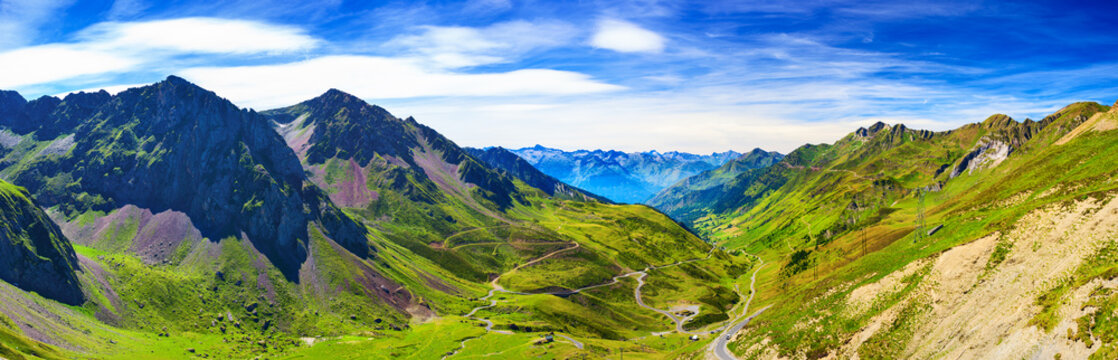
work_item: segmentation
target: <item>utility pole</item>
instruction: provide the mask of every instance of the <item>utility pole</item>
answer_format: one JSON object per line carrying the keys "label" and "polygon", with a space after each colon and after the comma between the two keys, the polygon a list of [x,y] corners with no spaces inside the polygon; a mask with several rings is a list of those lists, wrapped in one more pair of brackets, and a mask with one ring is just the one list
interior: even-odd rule
{"label": "utility pole", "polygon": [[[859,232],[862,244],[862,256],[864,257],[866,254],[866,236],[865,229],[866,223],[862,222],[859,227]],[[858,208],[857,215],[859,219],[859,223],[864,217],[863,213],[866,209],[865,205],[864,207],[859,195],[856,199]]]}
{"label": "utility pole", "polygon": [[925,211],[924,203],[926,194],[924,188],[917,189],[918,193],[917,216],[916,222],[917,230],[917,235],[915,240],[923,240],[925,237],[925,215],[924,211]]}
{"label": "utility pole", "polygon": [[863,225],[860,229],[860,234],[862,245],[862,256],[864,257],[866,254],[866,237],[865,224],[863,224]]}

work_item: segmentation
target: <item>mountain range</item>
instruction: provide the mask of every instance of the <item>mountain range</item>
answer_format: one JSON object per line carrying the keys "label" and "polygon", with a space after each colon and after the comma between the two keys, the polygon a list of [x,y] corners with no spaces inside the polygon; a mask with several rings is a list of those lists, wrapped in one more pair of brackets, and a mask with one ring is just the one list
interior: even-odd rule
{"label": "mountain range", "polygon": [[[678,152],[668,152],[662,153],[655,151],[629,153],[618,151],[589,150],[566,151],[536,145],[532,147],[510,150],[544,173],[568,184],[582,188],[616,202],[627,203],[644,203],[662,190],[681,180],[704,171],[716,168],[743,155],[733,151],[700,155]],[[771,156],[779,156],[773,152]]]}
{"label": "mountain range", "polygon": [[674,218],[686,222],[691,222],[705,214],[703,210],[716,205],[711,205],[729,198],[725,193],[728,187],[732,187],[739,175],[748,171],[762,171],[783,159],[784,155],[774,152],[768,152],[758,149],[749,152],[727,162],[718,168],[707,170],[682,180],[662,190],[653,198],[648,200],[647,204],[665,212]]}
{"label": "mountain range", "polygon": [[[365,358],[401,357],[428,358],[481,350],[460,346],[475,337],[508,343],[528,343],[552,332],[573,339],[560,348],[513,347],[521,355],[600,356],[627,339],[673,327],[713,328],[725,323],[741,301],[730,284],[706,284],[708,279],[736,277],[748,269],[749,260],[714,248],[663,214],[643,205],[616,205],[547,176],[504,151],[469,152],[413,118],[402,119],[337,89],[289,107],[260,112],[240,108],[216,94],[175,76],[118,93],[76,93],[61,99],[45,97],[28,102],[14,92],[4,92],[0,118],[0,176],[14,184],[2,183],[6,241],[0,244],[0,258],[13,267],[0,275],[0,356],[7,358],[248,358],[262,355],[320,357],[341,351]],[[682,304],[687,304],[687,319],[657,314]],[[667,342],[656,346],[658,352],[673,352]]]}
{"label": "mountain range", "polygon": [[[662,194],[653,202],[715,243],[755,254],[769,264],[757,274],[759,318],[730,342],[727,353],[758,358],[1042,358],[1110,359],[1116,354],[1113,309],[1118,308],[1118,296],[1112,284],[1118,269],[1118,199],[1118,157],[1108,156],[1118,149],[1118,107],[1085,102],[1068,105],[1041,120],[1017,121],[1002,113],[949,131],[936,132],[880,123],[858,129],[833,143],[801,146],[772,166],[748,170],[710,186],[683,187]],[[687,182],[702,184],[710,177],[696,177]]]}
{"label": "mountain range", "polygon": [[[102,91],[26,100],[16,92],[0,92],[0,308],[0,357],[11,359],[118,358],[405,358],[603,358],[628,355],[649,358],[1112,358],[1118,351],[1118,284],[1118,156],[1118,104],[1073,103],[1040,120],[1018,121],[1001,114],[945,132],[878,123],[857,129],[832,143],[803,145],[786,155],[758,150],[701,156],[678,153],[565,152],[539,147],[518,150],[462,148],[433,129],[336,89],[291,106],[259,112],[243,108],[182,78],[173,77],[112,95]],[[643,187],[648,205],[632,204],[565,181],[555,171],[575,172],[608,189]]]}

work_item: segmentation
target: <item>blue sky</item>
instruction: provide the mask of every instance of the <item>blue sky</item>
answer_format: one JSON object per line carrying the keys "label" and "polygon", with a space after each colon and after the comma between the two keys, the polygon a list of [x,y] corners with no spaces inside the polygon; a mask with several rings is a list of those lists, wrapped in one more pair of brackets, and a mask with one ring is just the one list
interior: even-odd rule
{"label": "blue sky", "polygon": [[178,74],[245,107],[264,109],[294,104],[334,87],[355,94],[400,116],[414,116],[462,145],[519,147],[539,144],[567,149],[589,148],[705,152],[762,148],[787,152],[804,143],[831,142],[858,127],[880,121],[942,131],[998,113],[1038,119],[1073,101],[1091,100],[1110,105],[1118,98],[1118,6],[1112,3],[940,1],[625,1],[541,1],[483,0],[460,2],[232,1],[210,2],[127,0],[108,1],[0,0],[0,88],[18,90],[28,98],[101,88],[115,91]]}

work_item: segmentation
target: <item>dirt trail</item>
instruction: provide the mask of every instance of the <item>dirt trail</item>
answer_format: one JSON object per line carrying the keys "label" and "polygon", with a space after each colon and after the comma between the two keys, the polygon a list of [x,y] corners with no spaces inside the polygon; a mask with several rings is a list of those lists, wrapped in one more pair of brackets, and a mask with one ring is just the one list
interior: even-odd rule
{"label": "dirt trail", "polygon": [[[686,260],[664,265],[646,267],[645,269],[615,276],[609,282],[587,286],[572,290],[534,293],[518,292],[507,290],[498,284],[499,279],[503,276],[561,253],[579,248],[580,244],[576,242],[574,246],[554,251],[514,268],[490,281],[492,288],[485,297],[479,299],[483,301],[488,300],[489,304],[476,307],[463,316],[472,319],[481,321],[486,324],[486,331],[501,334],[512,334],[511,332],[491,329],[494,324],[490,320],[473,317],[478,311],[496,306],[498,301],[491,298],[498,292],[516,295],[549,295],[568,296],[584,291],[611,285],[618,283],[621,278],[637,276],[638,285],[634,291],[634,296],[638,304],[645,308],[668,316],[675,324],[675,331],[688,334],[702,334],[713,333],[723,329],[731,323],[729,322],[715,330],[702,332],[690,332],[683,329],[683,324],[698,314],[697,312],[687,317],[677,317],[674,313],[646,305],[643,300],[640,290],[644,285],[644,278],[648,275],[648,271],[681,265],[708,259],[712,256],[716,248],[712,247],[705,257]],[[478,337],[463,339],[459,348],[447,353],[442,359],[445,359],[458,353],[465,348],[466,343]],[[579,349],[583,349],[583,344],[564,334],[554,334],[570,341]]]}
{"label": "dirt trail", "polygon": [[449,245],[452,239],[468,233],[484,230],[493,229],[504,227],[508,227],[511,225],[495,225],[493,226],[487,226],[470,228],[461,230],[446,237],[443,241],[443,245]]}
{"label": "dirt trail", "polygon": [[[518,266],[503,274],[497,276],[489,283],[493,288],[489,291],[487,295],[479,300],[489,300],[489,304],[476,307],[464,316],[465,317],[480,321],[486,324],[485,328],[486,332],[491,332],[501,334],[511,335],[512,332],[501,330],[494,330],[492,320],[473,317],[480,310],[496,306],[497,300],[491,298],[498,292],[522,295],[529,295],[530,293],[508,291],[498,284],[499,279],[503,276],[561,253],[580,248],[579,242],[570,247],[557,250]],[[454,355],[465,349],[467,342],[478,338],[476,337],[461,340],[459,347],[443,356],[443,360]],[[563,335],[563,337],[573,342],[577,348],[581,349],[583,344]]]}

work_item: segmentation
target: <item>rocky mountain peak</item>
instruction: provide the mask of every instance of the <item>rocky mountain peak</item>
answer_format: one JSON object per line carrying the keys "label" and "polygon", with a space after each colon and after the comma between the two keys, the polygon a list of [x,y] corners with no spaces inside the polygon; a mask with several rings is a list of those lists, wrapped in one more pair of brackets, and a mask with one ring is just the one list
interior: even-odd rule
{"label": "rocky mountain peak", "polygon": [[894,135],[899,135],[904,133],[904,132],[909,129],[903,124],[897,124],[891,128],[891,133]]}
{"label": "rocky mountain peak", "polygon": [[29,119],[29,124],[25,124],[29,127],[34,127],[37,123],[41,122],[62,103],[62,100],[52,96],[45,96],[45,95],[28,102],[24,110]]}
{"label": "rocky mountain peak", "polygon": [[883,129],[889,128],[889,126],[883,122],[879,121],[867,128],[860,128],[855,131],[855,134],[862,137],[868,137],[872,136]]}
{"label": "rocky mountain peak", "polygon": [[1009,116],[1004,114],[994,114],[984,120],[981,124],[984,128],[991,129],[996,129],[1009,127],[1015,123],[1015,120]]}
{"label": "rocky mountain peak", "polygon": [[345,111],[362,115],[355,118],[355,120],[364,120],[368,119],[379,120],[398,120],[386,110],[378,106],[370,104],[362,99],[358,97],[340,90],[332,88],[319,96],[303,103],[313,110],[321,110],[325,112],[332,112]]}
{"label": "rocky mountain peak", "polygon": [[264,115],[280,123],[286,123],[298,118],[305,119],[297,126],[304,127],[315,126],[307,142],[305,153],[306,160],[313,164],[320,164],[333,157],[351,158],[364,166],[377,154],[384,156],[395,156],[411,164],[411,149],[420,147],[414,127],[415,123],[400,120],[381,107],[372,105],[357,97],[336,89],[331,89],[320,96],[289,107],[265,111]]}
{"label": "rocky mountain peak", "polygon": [[364,103],[364,101],[358,97],[348,93],[335,88],[331,88],[321,95],[315,99],[321,101],[343,102]]}
{"label": "rocky mountain peak", "polygon": [[102,90],[95,92],[81,92],[71,93],[64,97],[62,101],[63,103],[86,108],[94,108],[104,104],[110,100],[112,96],[106,91],[102,89]]}
{"label": "rocky mountain peak", "polygon": [[[304,186],[306,178],[298,158],[262,115],[239,108],[224,98],[178,77],[172,76],[156,84],[126,90],[99,107],[95,116],[80,119],[75,131],[73,150],[62,157],[34,163],[14,177],[17,183],[32,189],[43,189],[45,179],[60,176],[75,179],[82,190],[97,196],[104,201],[91,203],[78,198],[46,198],[45,206],[61,205],[63,211],[109,210],[127,205],[158,211],[173,210],[185,213],[206,237],[216,241],[224,238],[245,236],[291,279],[296,279],[299,266],[306,257],[307,227],[312,222],[319,222],[330,237],[361,257],[368,251],[361,227],[344,216],[314,188]],[[95,93],[71,98],[77,103],[94,103],[105,95]]]}
{"label": "rocky mountain peak", "polygon": [[28,101],[20,94],[16,91],[10,90],[0,90],[0,112],[10,111],[14,109],[21,109]]}

